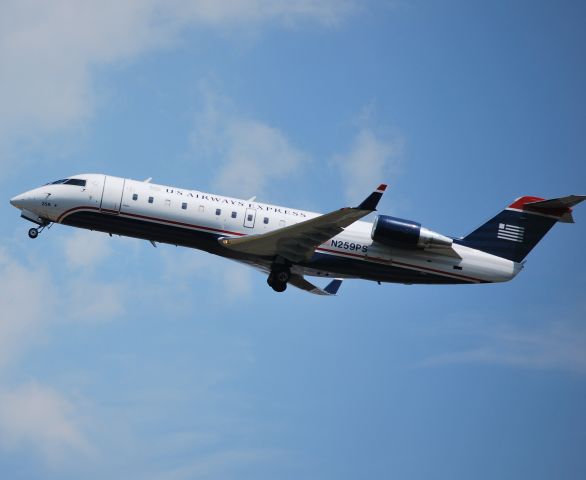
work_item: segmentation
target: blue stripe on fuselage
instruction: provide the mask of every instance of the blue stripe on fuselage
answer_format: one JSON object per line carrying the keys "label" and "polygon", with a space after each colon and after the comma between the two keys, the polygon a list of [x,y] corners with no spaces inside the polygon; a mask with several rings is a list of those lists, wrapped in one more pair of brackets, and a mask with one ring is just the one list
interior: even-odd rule
{"label": "blue stripe on fuselage", "polygon": [[[97,211],[77,211],[64,217],[61,223],[76,227],[159,242],[202,250],[224,257],[249,263],[255,263],[263,259],[253,255],[239,253],[222,247],[217,240],[223,235],[215,232],[193,229],[136,218],[131,218],[123,214],[119,215],[104,214]],[[464,279],[454,278],[434,273],[368,261],[333,253],[325,253],[316,251],[309,262],[300,265],[316,271],[322,271],[332,276],[345,276],[383,282],[415,284],[455,284],[472,283]],[[271,258],[264,258],[265,261],[270,263]]]}

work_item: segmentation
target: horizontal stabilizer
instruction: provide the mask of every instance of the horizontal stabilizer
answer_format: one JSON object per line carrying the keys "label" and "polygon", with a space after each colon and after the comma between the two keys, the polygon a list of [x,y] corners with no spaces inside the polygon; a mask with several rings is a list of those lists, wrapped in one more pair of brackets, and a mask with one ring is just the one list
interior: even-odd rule
{"label": "horizontal stabilizer", "polygon": [[546,200],[542,200],[530,202],[524,204],[524,209],[530,211],[559,217],[557,221],[568,223],[575,223],[572,214],[572,207],[580,203],[586,199],[586,195],[571,195],[569,196]]}

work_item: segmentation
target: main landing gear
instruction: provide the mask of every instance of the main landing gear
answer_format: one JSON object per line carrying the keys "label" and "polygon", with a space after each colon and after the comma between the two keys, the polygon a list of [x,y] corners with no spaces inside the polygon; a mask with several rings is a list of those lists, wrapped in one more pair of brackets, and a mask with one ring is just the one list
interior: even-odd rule
{"label": "main landing gear", "polygon": [[290,268],[285,264],[273,264],[271,271],[267,279],[267,283],[274,291],[278,292],[282,292],[286,290],[287,286],[287,282],[289,281],[291,274]]}

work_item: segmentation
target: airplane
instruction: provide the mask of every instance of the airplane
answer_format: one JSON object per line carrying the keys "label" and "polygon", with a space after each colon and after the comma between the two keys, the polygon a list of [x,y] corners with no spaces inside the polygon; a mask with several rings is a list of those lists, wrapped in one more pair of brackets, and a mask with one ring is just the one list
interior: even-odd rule
{"label": "airplane", "polygon": [[[245,200],[188,189],[154,184],[150,179],[141,181],[100,174],[81,174],[55,181],[16,196],[9,202],[21,211],[21,217],[38,225],[27,232],[30,238],[36,238],[41,231],[55,223],[147,240],[155,246],[159,243],[194,248],[254,266],[268,274],[267,282],[275,292],[282,292],[290,285],[317,295],[336,295],[343,279],[355,278],[381,282],[411,284],[469,284],[503,282],[513,279],[524,266],[526,256],[556,222],[573,223],[572,207],[586,199],[586,195],[573,195],[551,199],[522,196],[478,228],[462,238],[447,236],[427,229],[418,222],[379,214],[372,223],[360,220],[375,211],[387,185],[382,184],[356,206],[321,214],[258,202],[255,197]],[[306,280],[306,275],[333,279],[325,288],[320,288]]]}

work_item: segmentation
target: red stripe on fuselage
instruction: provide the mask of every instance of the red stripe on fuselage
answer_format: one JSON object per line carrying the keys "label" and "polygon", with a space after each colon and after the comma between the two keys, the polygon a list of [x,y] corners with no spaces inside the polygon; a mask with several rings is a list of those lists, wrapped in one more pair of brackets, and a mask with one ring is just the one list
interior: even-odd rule
{"label": "red stripe on fuselage", "polygon": [[[164,223],[197,229],[229,234],[239,236],[244,236],[245,234],[239,232],[235,232],[209,227],[171,220],[137,214],[126,212],[120,212],[119,215],[128,217],[132,217]],[[76,207],[65,212],[58,217],[57,223],[61,223],[64,217],[69,215],[74,212],[83,210],[100,211],[105,211],[118,214],[117,211],[101,209],[94,207],[89,207]]]}
{"label": "red stripe on fuselage", "polygon": [[475,282],[482,282],[482,280],[463,275],[455,274],[436,269],[406,263],[393,260],[389,260],[379,257],[370,257],[358,254],[333,250],[321,247],[317,247],[316,251],[322,251],[339,255],[352,257],[364,260],[365,261],[375,263],[382,263],[392,265],[398,265],[404,267],[421,271],[427,271],[444,275],[445,276],[453,277]]}
{"label": "red stripe on fuselage", "polygon": [[[379,257],[368,257],[363,255],[347,252],[343,252],[322,247],[319,247],[315,250],[325,252],[339,256],[343,256],[360,259],[367,262],[401,266],[407,268],[422,271],[426,271],[439,274],[444,276],[461,279],[477,283],[482,282],[482,280],[463,275],[455,274],[427,267],[405,263],[394,260],[389,260]],[[235,232],[209,227],[181,222],[171,220],[131,213],[125,212],[118,214],[121,216],[131,217],[163,223],[196,229],[239,236],[246,236],[246,234],[239,232]],[[58,217],[57,223],[61,223],[64,217],[69,215],[77,211],[95,211],[100,212],[99,208],[88,206],[76,207],[66,211]]]}

